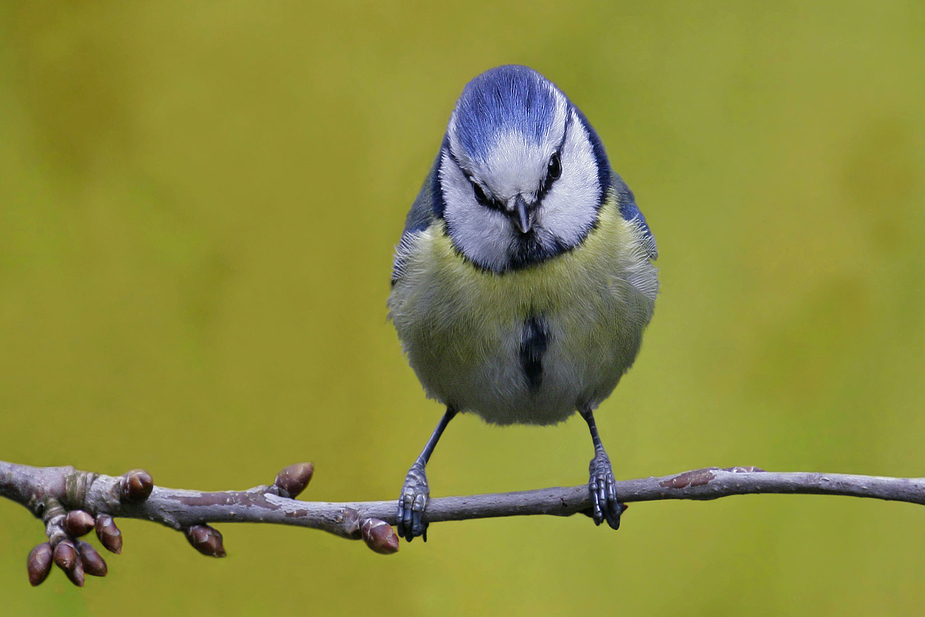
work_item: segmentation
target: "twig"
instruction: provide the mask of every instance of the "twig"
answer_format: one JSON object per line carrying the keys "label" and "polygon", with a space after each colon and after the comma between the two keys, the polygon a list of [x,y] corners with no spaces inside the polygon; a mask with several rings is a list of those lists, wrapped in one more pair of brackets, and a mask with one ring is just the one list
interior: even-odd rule
{"label": "twig", "polygon": [[[29,560],[30,581],[38,585],[47,575],[52,558],[76,584],[83,584],[82,561],[93,566],[95,550],[75,538],[95,527],[102,544],[114,552],[121,550],[121,537],[110,516],[148,520],[182,531],[197,550],[211,556],[225,556],[221,534],[205,523],[271,523],[320,529],[345,538],[362,539],[375,551],[389,554],[398,550],[398,538],[390,526],[396,524],[396,501],[328,503],[294,500],[307,485],[314,470],[310,463],[291,465],[279,473],[273,485],[238,491],[207,492],[156,487],[147,472],[135,470],[118,477],[79,471],[71,467],[36,467],[0,462],[0,495],[21,504],[45,522],[49,543],[37,546]],[[623,503],[669,499],[708,500],[735,495],[767,493],[842,495],[925,504],[925,478],[899,478],[799,472],[767,472],[754,467],[705,468],[673,475],[617,482],[617,492]],[[589,512],[592,504],[587,485],[528,491],[430,499],[423,517],[426,523],[456,520],[541,514],[563,516]],[[105,572],[105,562],[94,570]]]}

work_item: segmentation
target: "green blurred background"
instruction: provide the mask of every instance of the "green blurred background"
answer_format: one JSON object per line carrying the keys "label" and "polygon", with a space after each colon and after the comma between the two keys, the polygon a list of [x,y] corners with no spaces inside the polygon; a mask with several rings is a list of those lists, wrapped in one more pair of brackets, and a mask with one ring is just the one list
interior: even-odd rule
{"label": "green blurred background", "polygon": [[[659,241],[662,293],[638,363],[599,413],[599,426],[620,478],[659,475],[709,465],[925,476],[925,250],[925,9],[920,2],[629,3],[595,2],[464,3],[122,2],[7,1],[0,13],[0,459],[37,465],[67,464],[113,474],[144,466],[160,485],[207,489],[241,488],[271,482],[277,470],[294,461],[314,460],[317,474],[305,498],[323,500],[391,499],[443,410],[425,398],[385,317],[391,259],[406,212],[437,150],[454,101],[469,78],[499,63],[527,63],[553,80],[583,109],[603,138],[614,165],[632,187]],[[702,503],[633,504],[617,534],[586,520],[532,517],[435,525],[426,544],[415,542],[389,558],[320,532],[257,525],[223,526],[229,558],[210,561],[191,550],[179,534],[151,524],[124,520],[125,553],[109,559],[110,576],[74,590],[58,571],[38,590],[27,586],[26,553],[43,538],[40,526],[19,505],[0,501],[0,609],[5,615],[316,614],[612,614],[646,615],[913,614],[925,603],[925,510],[910,505],[831,497],[757,496]],[[580,419],[555,428],[494,428],[466,415],[453,423],[428,469],[435,496],[584,483],[592,448]]]}

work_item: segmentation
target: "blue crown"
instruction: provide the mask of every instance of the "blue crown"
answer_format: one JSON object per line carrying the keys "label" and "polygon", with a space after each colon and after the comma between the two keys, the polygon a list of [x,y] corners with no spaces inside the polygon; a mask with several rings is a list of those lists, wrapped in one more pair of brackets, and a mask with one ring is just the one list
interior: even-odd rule
{"label": "blue crown", "polygon": [[506,65],[486,71],[467,84],[457,104],[456,111],[456,132],[461,144],[471,157],[482,160],[486,159],[494,138],[499,133],[514,131],[540,144],[550,129],[557,103],[553,90],[554,86],[539,73],[527,67],[515,65]]}

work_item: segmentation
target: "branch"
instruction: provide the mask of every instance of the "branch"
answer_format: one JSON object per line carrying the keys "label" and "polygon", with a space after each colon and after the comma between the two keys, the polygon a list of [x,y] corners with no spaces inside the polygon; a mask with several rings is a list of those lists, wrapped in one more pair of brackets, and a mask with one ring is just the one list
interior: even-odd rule
{"label": "branch", "polygon": [[[206,523],[270,523],[320,529],[347,539],[363,539],[372,550],[386,554],[398,551],[398,538],[391,526],[397,523],[395,501],[330,503],[301,501],[294,498],[308,485],[314,470],[311,462],[292,465],[279,472],[273,484],[240,491],[207,492],[156,487],[147,471],[134,470],[117,477],[76,470],[72,467],[36,467],[0,462],[0,495],[21,504],[44,522],[49,541],[35,547],[26,563],[33,586],[44,581],[54,561],[76,585],[83,585],[85,574],[106,575],[106,564],[90,544],[76,539],[95,528],[102,546],[115,553],[121,552],[122,538],[112,516],[153,521],[183,532],[192,545],[203,554],[218,557],[225,555],[221,533]],[[617,492],[624,503],[670,499],[708,500],[735,495],[768,493],[841,495],[925,504],[925,478],[899,478],[798,472],[786,473],[769,472],[753,467],[701,469],[672,475],[617,482]],[[528,491],[430,499],[424,514],[424,523],[539,514],[562,516],[591,512],[592,502],[586,485]]]}

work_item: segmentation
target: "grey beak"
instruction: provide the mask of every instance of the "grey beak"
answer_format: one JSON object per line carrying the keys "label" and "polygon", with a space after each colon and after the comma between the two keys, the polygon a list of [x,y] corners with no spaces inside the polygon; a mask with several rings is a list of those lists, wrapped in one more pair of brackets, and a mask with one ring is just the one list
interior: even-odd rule
{"label": "grey beak", "polygon": [[512,217],[515,225],[522,234],[527,234],[532,228],[535,221],[535,210],[528,207],[522,196],[518,194],[514,199],[514,209],[512,213]]}

